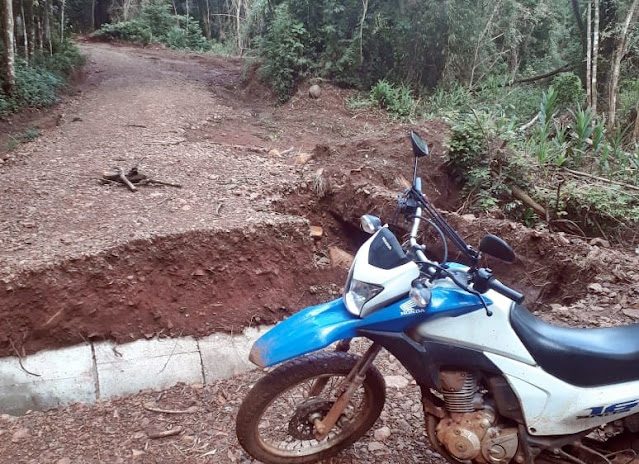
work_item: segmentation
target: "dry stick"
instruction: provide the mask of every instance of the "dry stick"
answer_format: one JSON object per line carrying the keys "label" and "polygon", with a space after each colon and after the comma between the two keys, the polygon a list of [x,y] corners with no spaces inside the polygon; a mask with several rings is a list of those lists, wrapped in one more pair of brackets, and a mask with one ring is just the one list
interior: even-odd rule
{"label": "dry stick", "polygon": [[292,145],[290,148],[285,150],[281,152],[280,151],[280,156],[282,156],[289,153],[290,152],[294,150],[294,148]]}
{"label": "dry stick", "polygon": [[28,371],[24,366],[22,362],[22,358],[23,358],[16,348],[14,343],[12,339],[10,337],[9,340],[12,348],[14,352],[18,358],[19,364],[22,370],[28,374],[33,376],[40,377],[41,377],[41,375]]}
{"label": "dry stick", "polygon": [[179,342],[179,338],[182,336],[183,330],[182,330],[178,336],[178,338],[177,338],[170,354],[167,360],[162,368],[159,372],[160,373],[162,373],[165,369],[172,358],[172,357]]}
{"label": "dry stick", "polygon": [[155,184],[169,186],[178,188],[182,188],[183,187],[181,184],[177,184],[168,182],[151,179],[146,179],[140,182],[142,182],[148,184]]}
{"label": "dry stick", "polygon": [[561,170],[578,177],[584,177],[596,180],[607,183],[611,183],[634,190],[639,191],[639,187],[634,185],[621,182],[597,176],[579,171],[572,170],[564,167],[562,167]]}
{"label": "dry stick", "polygon": [[508,186],[511,190],[513,197],[521,201],[543,217],[547,217],[546,209],[534,200],[526,193],[518,187],[514,185]]}
{"label": "dry stick", "polygon": [[129,180],[123,172],[121,168],[116,168],[116,169],[118,173],[118,176],[123,183],[128,187],[130,191],[134,192],[137,191],[137,187],[134,186]]}
{"label": "dry stick", "polygon": [[534,124],[539,118],[539,113],[537,113],[532,119],[532,120],[527,123],[523,125],[517,129],[521,132],[524,132]]}
{"label": "dry stick", "polygon": [[186,410],[169,410],[160,408],[156,408],[146,403],[142,405],[144,409],[151,412],[170,414],[193,414],[197,412],[198,411],[194,408],[189,408]]}
{"label": "dry stick", "polygon": [[158,432],[149,433],[147,436],[151,439],[155,439],[167,437],[177,435],[181,433],[183,429],[180,425],[178,427],[164,431]]}

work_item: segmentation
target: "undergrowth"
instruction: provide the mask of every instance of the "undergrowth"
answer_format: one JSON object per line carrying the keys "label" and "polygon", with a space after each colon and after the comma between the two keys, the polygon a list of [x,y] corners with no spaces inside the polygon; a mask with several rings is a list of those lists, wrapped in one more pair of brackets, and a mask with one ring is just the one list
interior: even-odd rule
{"label": "undergrowth", "polygon": [[516,125],[516,119],[505,117],[502,106],[490,110],[480,105],[478,110],[452,112],[450,102],[458,102],[463,109],[471,106],[475,100],[461,89],[455,89],[449,94],[438,91],[430,99],[446,108],[446,118],[452,124],[448,143],[448,171],[461,186],[464,199],[462,209],[479,212],[499,210],[509,218],[521,221],[528,225],[545,227],[587,237],[601,236],[614,241],[627,239],[639,222],[639,153],[637,146],[626,142],[628,130],[620,127],[610,130],[603,119],[594,115],[590,109],[583,107],[583,93],[577,77],[569,72],[554,79],[553,84],[540,97],[535,118],[525,125]]}
{"label": "undergrowth", "polygon": [[175,49],[180,49],[202,51],[210,51],[213,47],[214,43],[205,38],[200,25],[197,20],[189,16],[171,14],[171,4],[163,0],[155,0],[145,3],[138,18],[127,21],[104,24],[101,28],[93,33],[92,37],[100,40],[129,42],[141,44],[161,43]]}
{"label": "undergrowth", "polygon": [[83,65],[84,59],[75,45],[69,42],[55,44],[53,56],[43,52],[36,52],[29,63],[20,58],[16,60],[16,83],[11,95],[7,95],[0,89],[0,119],[25,107],[36,108],[48,106],[56,101],[59,88],[65,85],[70,74],[77,68]]}
{"label": "undergrowth", "polygon": [[33,141],[41,134],[38,128],[30,127],[21,132],[9,134],[8,139],[6,143],[5,148],[10,151],[15,149],[21,144]]}

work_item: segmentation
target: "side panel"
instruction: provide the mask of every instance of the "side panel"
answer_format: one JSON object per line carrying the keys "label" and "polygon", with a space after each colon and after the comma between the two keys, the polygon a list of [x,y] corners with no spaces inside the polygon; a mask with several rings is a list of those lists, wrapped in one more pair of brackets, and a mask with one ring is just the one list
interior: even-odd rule
{"label": "side panel", "polygon": [[436,341],[502,355],[532,365],[537,364],[521,342],[511,326],[509,320],[510,312],[513,302],[507,298],[491,290],[485,294],[493,304],[489,306],[493,313],[489,318],[484,310],[479,310],[456,317],[443,317],[428,319],[417,327],[417,332],[423,339]]}
{"label": "side panel", "polygon": [[492,361],[502,372],[520,400],[529,433],[535,436],[568,434],[575,433],[607,423],[635,413],[639,412],[639,381],[601,387],[587,388],[577,387],[566,383],[547,373],[537,366],[533,366],[493,353],[485,353],[486,357]]}

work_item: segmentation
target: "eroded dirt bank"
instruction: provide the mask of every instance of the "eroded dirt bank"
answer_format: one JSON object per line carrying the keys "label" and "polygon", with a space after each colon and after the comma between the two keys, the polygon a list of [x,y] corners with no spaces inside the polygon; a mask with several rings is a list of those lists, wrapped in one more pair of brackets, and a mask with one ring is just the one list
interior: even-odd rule
{"label": "eroded dirt bank", "polygon": [[[420,167],[425,189],[440,209],[455,212],[462,202],[444,170],[446,125],[438,120],[412,125],[389,122],[382,114],[347,109],[348,92],[326,85],[320,100],[308,99],[304,87],[283,107],[270,104],[268,91],[253,79],[243,83],[241,61],[147,49],[84,43],[83,51],[89,56],[85,79],[77,92],[43,119],[43,136],[11,153],[0,168],[0,213],[5,220],[0,227],[0,355],[24,353],[94,338],[124,341],[148,336],[202,335],[218,330],[232,331],[251,324],[273,322],[296,309],[331,298],[340,292],[345,270],[330,263],[329,248],[335,245],[353,252],[364,238],[356,229],[358,216],[369,211],[391,220],[397,193],[402,191],[412,172],[408,129],[415,128],[433,144],[431,158]],[[500,220],[453,216],[452,221],[472,244],[488,231],[506,237],[521,258],[513,267],[492,263],[503,280],[526,292],[528,304],[550,318],[580,325],[611,325],[633,322],[639,307],[633,285],[638,279],[636,254],[589,245],[587,240],[535,231]],[[126,169],[138,163],[141,171],[155,179],[181,184],[182,188],[146,185],[134,193],[119,185],[102,185],[97,179],[114,165]],[[322,226],[322,239],[310,239],[309,225]]]}

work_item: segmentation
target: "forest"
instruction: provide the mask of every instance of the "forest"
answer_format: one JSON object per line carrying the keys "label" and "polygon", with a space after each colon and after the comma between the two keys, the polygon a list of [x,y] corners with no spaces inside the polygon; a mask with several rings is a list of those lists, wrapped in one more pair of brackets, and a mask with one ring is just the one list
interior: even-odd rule
{"label": "forest", "polygon": [[[302,82],[310,80],[359,90],[348,102],[354,108],[383,108],[391,118],[413,121],[441,117],[451,126],[448,148],[450,172],[462,183],[469,209],[489,211],[498,207],[512,217],[531,224],[541,221],[583,236],[593,232],[611,238],[624,236],[639,219],[639,116],[639,0],[391,0],[2,0],[2,64],[0,102],[0,118],[20,108],[45,106],[55,100],[55,89],[82,60],[71,39],[79,33],[97,40],[163,44],[171,48],[244,57],[247,69],[255,66],[279,103],[285,102]],[[564,180],[556,180],[559,168]]]}

